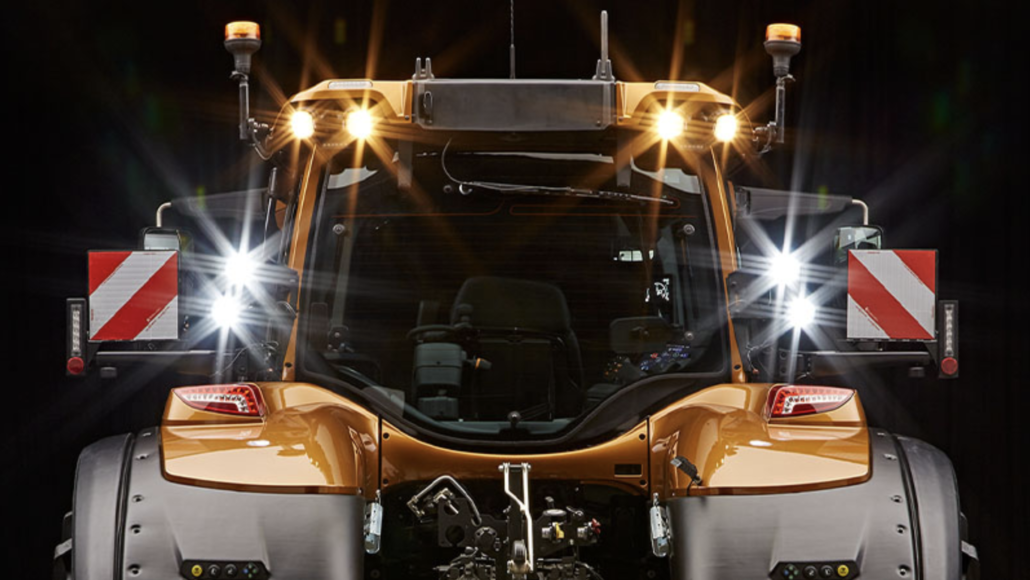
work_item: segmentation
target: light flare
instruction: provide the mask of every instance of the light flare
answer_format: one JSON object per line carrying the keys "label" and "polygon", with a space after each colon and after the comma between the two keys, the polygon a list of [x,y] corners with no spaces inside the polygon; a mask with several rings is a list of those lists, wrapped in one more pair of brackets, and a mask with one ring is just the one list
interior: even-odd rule
{"label": "light flare", "polygon": [[231,328],[237,325],[240,319],[242,308],[238,299],[234,296],[227,294],[218,297],[212,305],[211,311],[211,315],[215,323],[222,328]]}
{"label": "light flare", "polygon": [[311,114],[306,111],[295,111],[292,115],[290,121],[291,128],[294,136],[300,139],[306,139],[311,137],[314,133],[314,120]]}
{"label": "light flare", "polygon": [[685,124],[685,120],[680,114],[673,111],[665,110],[660,113],[657,120],[657,131],[660,137],[665,140],[670,140],[679,136],[684,132]]}
{"label": "light flare", "polygon": [[349,113],[346,118],[346,128],[350,135],[358,139],[366,139],[371,136],[374,125],[374,120],[372,115],[367,109],[358,109]]}
{"label": "light flare", "polygon": [[795,284],[800,280],[801,272],[801,265],[798,259],[794,255],[785,252],[781,252],[774,255],[771,260],[768,274],[778,286],[786,286]]}
{"label": "light flare", "polygon": [[224,273],[230,284],[237,286],[245,286],[249,284],[253,281],[257,265],[250,255],[245,252],[238,252],[230,255],[227,259],[225,264]]}
{"label": "light flare", "polygon": [[738,131],[739,124],[735,115],[729,114],[723,114],[717,118],[714,132],[716,139],[722,142],[730,142],[736,138]]}
{"label": "light flare", "polygon": [[816,315],[816,306],[807,297],[799,296],[793,299],[790,303],[787,310],[787,316],[790,323],[795,329],[802,329],[808,326],[814,322]]}

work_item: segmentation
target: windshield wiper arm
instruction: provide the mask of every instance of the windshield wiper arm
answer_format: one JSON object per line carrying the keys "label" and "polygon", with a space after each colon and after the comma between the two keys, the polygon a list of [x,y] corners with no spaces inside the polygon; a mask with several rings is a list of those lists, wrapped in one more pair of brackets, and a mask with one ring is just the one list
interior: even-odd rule
{"label": "windshield wiper arm", "polygon": [[[566,186],[557,187],[553,186],[528,185],[475,181],[468,181],[458,183],[467,188],[477,188],[508,194],[532,194],[565,197],[576,197],[628,202],[657,203],[667,205],[673,205],[674,201],[661,197],[654,197],[622,192],[605,190],[596,190]],[[471,191],[464,190],[463,193],[471,193]]]}
{"label": "windshield wiper arm", "polygon": [[554,186],[530,185],[483,181],[467,181],[455,178],[449,171],[446,164],[446,154],[451,142],[449,139],[440,153],[441,169],[447,178],[459,185],[459,190],[462,194],[469,195],[475,187],[487,190],[510,194],[534,194],[567,197],[575,197],[601,199],[627,202],[658,203],[666,205],[675,205],[672,200],[661,197],[654,197],[621,192],[602,190],[595,190],[565,186]]}

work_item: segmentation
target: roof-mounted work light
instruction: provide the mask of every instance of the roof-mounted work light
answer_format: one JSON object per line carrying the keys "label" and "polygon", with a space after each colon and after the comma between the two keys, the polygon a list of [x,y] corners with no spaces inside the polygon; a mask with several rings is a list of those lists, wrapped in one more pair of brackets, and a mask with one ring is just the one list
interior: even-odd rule
{"label": "roof-mounted work light", "polygon": [[791,327],[803,329],[807,327],[815,321],[816,315],[816,306],[806,297],[798,296],[791,301],[787,308],[787,317]]}
{"label": "roof-mounted work light", "polygon": [[230,294],[224,294],[215,299],[211,307],[210,315],[217,326],[223,328],[231,328],[237,325],[240,319],[243,308],[238,298]]}
{"label": "roof-mounted work light", "polygon": [[664,110],[658,115],[656,129],[660,137],[664,140],[670,140],[675,138],[683,133],[685,126],[685,121],[682,115],[676,112],[668,110]]}
{"label": "roof-mounted work light", "polygon": [[719,116],[716,121],[714,132],[716,139],[723,142],[729,142],[736,138],[739,124],[737,118],[732,114],[727,113]]}
{"label": "roof-mounted work light", "polygon": [[226,258],[224,272],[225,275],[230,284],[236,286],[246,286],[251,283],[254,279],[257,266],[254,259],[246,252],[238,252],[230,255]]}
{"label": "roof-mounted work light", "polygon": [[291,129],[295,137],[302,139],[306,139],[312,136],[315,130],[315,124],[313,116],[307,111],[300,110],[294,112],[291,117],[290,122]]}
{"label": "roof-mounted work light", "polygon": [[374,119],[372,115],[368,110],[362,109],[357,109],[347,114],[345,125],[348,132],[356,139],[366,139],[371,136],[374,124]]}
{"label": "roof-mounted work light", "polygon": [[800,280],[801,268],[801,264],[795,256],[789,253],[776,253],[770,260],[768,274],[775,283],[779,286],[788,286],[793,285]]}

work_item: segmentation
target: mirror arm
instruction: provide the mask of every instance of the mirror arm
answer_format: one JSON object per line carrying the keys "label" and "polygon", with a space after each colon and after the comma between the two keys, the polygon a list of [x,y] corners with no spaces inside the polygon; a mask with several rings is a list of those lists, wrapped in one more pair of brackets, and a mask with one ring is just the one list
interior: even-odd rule
{"label": "mirror arm", "polygon": [[163,227],[163,215],[164,211],[172,207],[172,202],[168,201],[163,203],[157,208],[155,220],[155,225],[158,229]]}
{"label": "mirror arm", "polygon": [[856,199],[852,199],[850,204],[858,206],[862,209],[862,226],[869,226],[869,206],[865,202]]}

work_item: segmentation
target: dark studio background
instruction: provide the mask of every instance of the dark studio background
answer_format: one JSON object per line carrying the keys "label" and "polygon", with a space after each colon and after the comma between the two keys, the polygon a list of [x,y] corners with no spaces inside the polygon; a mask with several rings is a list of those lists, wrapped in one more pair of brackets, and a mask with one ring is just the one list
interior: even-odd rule
{"label": "dark studio background", "polygon": [[[874,424],[929,441],[951,456],[960,481],[962,502],[983,561],[984,578],[1030,578],[1022,558],[1030,545],[1024,464],[1029,458],[1023,419],[1030,407],[1022,375],[1030,349],[1028,309],[1022,279],[1028,266],[1026,165],[1026,47],[1012,7],[1002,2],[772,2],[703,0],[659,3],[518,0],[515,7],[519,76],[589,78],[597,57],[598,11],[609,9],[614,73],[623,80],[695,78],[730,92],[746,105],[772,87],[771,63],[760,47],[765,24],[785,20],[802,25],[804,49],[794,63],[788,118],[795,144],[767,157],[785,186],[850,194],[870,203],[873,222],[885,226],[889,246],[940,249],[940,296],[961,299],[961,379],[945,382],[888,374],[864,387],[863,398]],[[416,56],[431,56],[437,76],[507,77],[508,2],[471,0],[414,3],[353,1],[347,2],[200,2],[193,4],[106,2],[20,2],[4,10],[5,149],[3,167],[2,352],[4,383],[1,400],[10,417],[0,432],[2,577],[48,578],[50,554],[59,537],[61,515],[70,508],[76,454],[100,437],[158,423],[167,387],[140,372],[114,384],[64,379],[64,298],[86,294],[86,249],[133,248],[140,228],[153,223],[155,208],[170,198],[263,185],[268,171],[235,140],[236,88],[228,78],[232,60],[221,46],[224,23],[247,18],[261,23],[265,44],[255,59],[261,74],[252,85],[257,108],[272,108],[271,80],[287,95],[324,77],[362,77],[369,73],[390,80],[410,77]],[[368,46],[381,47],[370,60]]]}

